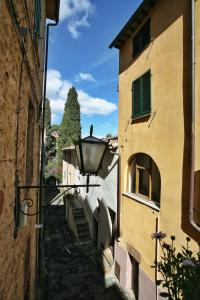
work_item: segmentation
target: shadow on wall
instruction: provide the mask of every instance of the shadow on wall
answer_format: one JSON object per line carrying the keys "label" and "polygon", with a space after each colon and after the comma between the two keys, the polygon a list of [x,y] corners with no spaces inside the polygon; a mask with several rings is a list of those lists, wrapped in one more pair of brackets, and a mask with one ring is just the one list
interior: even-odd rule
{"label": "shadow on wall", "polygon": [[[188,0],[188,7],[183,16],[183,36],[184,34],[183,43],[183,99],[184,121],[184,147],[183,160],[182,183],[182,219],[181,221],[182,225],[182,229],[185,233],[189,235],[198,242],[200,242],[200,238],[199,234],[195,231],[189,222],[190,206],[190,179],[191,161],[192,155],[191,150],[191,144],[192,136],[191,131],[192,109],[192,84],[191,79],[192,65],[191,30],[190,32],[191,24],[191,19],[190,14],[191,8]],[[194,205],[195,210],[194,213],[194,220],[198,225],[200,222],[200,205],[198,200],[200,196],[200,169],[194,173],[195,181],[194,188],[195,186]]]}
{"label": "shadow on wall", "polygon": [[51,200],[55,198],[60,192],[61,191],[57,188],[56,184],[57,180],[57,178],[53,176],[49,176],[46,180],[45,184],[46,184],[47,188],[49,186],[55,186],[52,188],[48,188],[44,191],[42,192],[46,193],[44,195],[45,200],[44,198],[44,201],[47,205],[48,204],[52,201]]}
{"label": "shadow on wall", "polygon": [[[109,152],[111,151],[107,150],[103,159],[102,166],[103,164],[103,168],[101,165],[99,172],[98,171],[98,176],[103,179],[105,179],[112,171],[116,166],[118,163],[118,162],[117,158],[113,165],[112,164],[113,161],[115,156],[115,154]],[[116,150],[112,150],[112,151],[117,153]],[[111,168],[111,164],[112,166]]]}

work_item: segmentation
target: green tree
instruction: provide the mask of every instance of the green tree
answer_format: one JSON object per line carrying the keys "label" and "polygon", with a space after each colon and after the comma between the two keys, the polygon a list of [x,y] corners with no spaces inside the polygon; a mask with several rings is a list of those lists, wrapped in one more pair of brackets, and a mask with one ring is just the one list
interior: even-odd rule
{"label": "green tree", "polygon": [[51,111],[50,102],[48,98],[46,98],[45,105],[45,132],[46,136],[45,141],[45,150],[46,162],[47,160],[47,163],[50,158],[55,156],[55,149],[56,145],[55,140],[51,135],[52,131],[51,124]]}
{"label": "green tree", "polygon": [[60,125],[56,124],[52,124],[51,126],[51,130],[52,132],[57,131],[59,132],[60,128]]}
{"label": "green tree", "polygon": [[76,90],[75,87],[71,87],[73,88],[70,88],[67,96],[67,100],[65,104],[64,112],[60,128],[60,135],[58,143],[58,162],[60,166],[62,162],[62,148],[65,147],[69,146],[75,142],[73,141],[78,141],[78,140],[81,135],[80,114],[80,106],[78,100],[78,95]]}
{"label": "green tree", "polygon": [[112,138],[112,134],[111,133],[107,133],[106,136],[106,138]]}
{"label": "green tree", "polygon": [[47,130],[51,128],[51,111],[50,102],[48,98],[46,98],[45,105],[45,129]]}

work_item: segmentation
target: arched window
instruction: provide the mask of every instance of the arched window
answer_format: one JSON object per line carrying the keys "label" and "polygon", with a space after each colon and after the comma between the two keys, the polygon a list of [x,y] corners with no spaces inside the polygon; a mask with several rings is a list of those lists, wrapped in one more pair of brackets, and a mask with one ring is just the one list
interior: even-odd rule
{"label": "arched window", "polygon": [[149,155],[142,153],[138,153],[140,154],[135,155],[133,159],[131,160],[130,165],[130,173],[129,188],[129,192],[136,194],[143,197],[144,199],[152,201],[159,205],[160,203],[160,196],[161,184],[160,173],[157,166],[153,160]]}

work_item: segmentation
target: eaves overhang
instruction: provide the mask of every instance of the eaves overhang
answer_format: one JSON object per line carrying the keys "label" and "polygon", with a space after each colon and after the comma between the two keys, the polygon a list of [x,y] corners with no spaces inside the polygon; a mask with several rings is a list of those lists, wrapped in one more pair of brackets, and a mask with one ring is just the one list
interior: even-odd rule
{"label": "eaves overhang", "polygon": [[131,35],[135,32],[142,22],[144,18],[146,18],[152,8],[158,0],[144,0],[141,4],[128,21],[122,29],[109,46],[109,48],[113,48],[114,47],[118,49],[122,48],[121,47]]}
{"label": "eaves overhang", "polygon": [[59,14],[60,4],[60,0],[46,0],[46,18],[50,19],[51,20],[57,21],[58,23],[59,19]]}

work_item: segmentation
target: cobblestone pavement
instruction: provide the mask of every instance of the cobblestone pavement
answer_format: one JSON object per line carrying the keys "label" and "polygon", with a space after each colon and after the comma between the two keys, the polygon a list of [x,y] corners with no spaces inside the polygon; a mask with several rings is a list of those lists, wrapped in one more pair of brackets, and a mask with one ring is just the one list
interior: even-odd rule
{"label": "cobblestone pavement", "polygon": [[87,244],[84,246],[79,246],[65,222],[64,213],[64,206],[49,206],[45,211],[44,242],[44,268],[43,272],[44,276],[43,284],[42,299],[47,300],[94,300],[111,300],[126,299],[116,285],[110,285],[110,287],[106,288],[104,282],[104,277],[100,269],[96,251],[94,248],[92,243]]}

